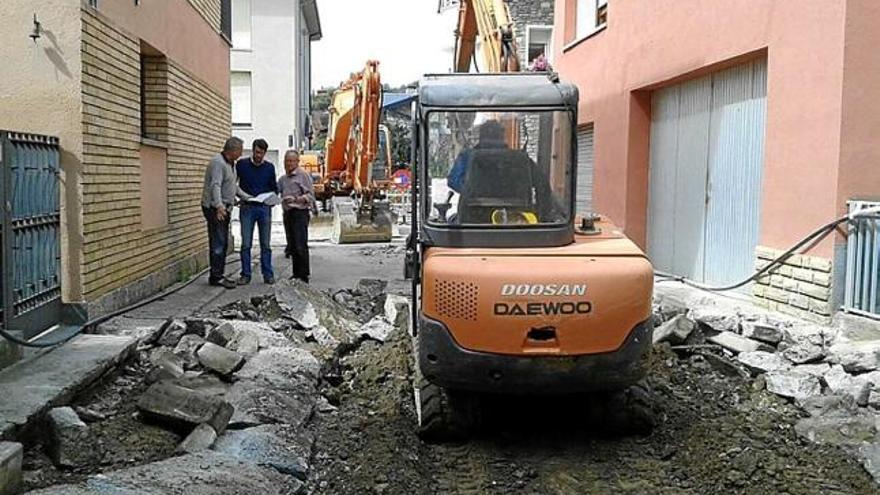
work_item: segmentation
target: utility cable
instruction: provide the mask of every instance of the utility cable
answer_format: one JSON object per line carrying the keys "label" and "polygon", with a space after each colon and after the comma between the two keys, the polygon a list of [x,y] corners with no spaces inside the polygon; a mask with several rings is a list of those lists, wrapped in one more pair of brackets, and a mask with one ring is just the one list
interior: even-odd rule
{"label": "utility cable", "polygon": [[[0,336],[9,341],[22,347],[37,348],[47,348],[56,346],[64,343],[79,335],[88,329],[94,327],[111,319],[129,312],[174,294],[192,284],[197,280],[210,271],[210,266],[199,272],[184,283],[166,290],[148,298],[112,312],[92,319],[84,323],[75,331],[69,335],[50,341],[30,341],[17,337],[4,328],[0,328]],[[226,260],[226,265],[234,264],[241,261],[238,259]],[[232,254],[239,254],[237,251]]]}
{"label": "utility cable", "polygon": [[848,214],[820,227],[802,239],[789,249],[774,259],[768,264],[749,277],[739,282],[724,286],[712,286],[699,283],[682,276],[670,274],[655,270],[655,275],[662,278],[657,283],[672,282],[678,282],[699,289],[710,292],[723,292],[737,289],[757,280],[767,273],[781,264],[810,242],[819,242],[836,229],[841,224],[867,218],[871,219],[880,218],[880,206],[855,211]]}

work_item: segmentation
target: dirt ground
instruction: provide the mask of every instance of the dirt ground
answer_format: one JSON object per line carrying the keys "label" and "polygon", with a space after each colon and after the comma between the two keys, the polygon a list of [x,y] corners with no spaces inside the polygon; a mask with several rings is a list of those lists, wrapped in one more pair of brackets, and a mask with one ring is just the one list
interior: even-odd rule
{"label": "dirt ground", "polygon": [[550,494],[605,493],[695,493],[788,493],[792,494],[877,493],[876,486],[858,462],[839,449],[808,444],[799,439],[792,428],[799,410],[761,389],[760,382],[725,376],[700,355],[679,357],[664,345],[652,352],[648,385],[654,392],[659,425],[646,437],[608,428],[601,422],[585,422],[584,413],[593,397],[536,398],[490,397],[482,428],[467,443],[426,445],[413,433],[415,421],[408,380],[408,338],[399,334],[395,340],[382,346],[370,342],[341,360],[345,380],[336,388],[326,384],[325,393],[340,405],[337,412],[316,415],[312,423],[318,437],[309,487],[317,494],[360,493],[416,494],[425,493],[521,493]]}
{"label": "dirt ground", "polygon": [[[386,344],[367,340],[356,347],[346,347],[335,356],[314,350],[325,362],[320,391],[331,406],[318,407],[306,426],[316,437],[305,493],[334,494],[524,493],[533,494],[625,493],[640,494],[720,493],[775,494],[858,494],[878,493],[872,478],[851,455],[837,448],[812,445],[797,436],[792,425],[804,414],[784,400],[763,390],[763,382],[720,373],[725,368],[699,354],[677,354],[664,344],[652,352],[646,385],[653,393],[658,425],[646,436],[622,430],[588,414],[602,397],[484,397],[484,422],[468,441],[454,444],[425,444],[415,434],[415,415],[410,384],[410,339],[400,330]],[[74,401],[78,413],[88,423],[106,452],[100,464],[73,471],[56,470],[37,444],[28,449],[24,465],[27,489],[83,480],[88,475],[170,458],[182,438],[167,430],[144,423],[135,416],[135,402],[147,385],[142,381],[150,365],[146,351]],[[314,258],[335,268],[350,287],[357,278],[388,274],[390,292],[403,293],[408,285],[402,278],[400,246],[317,247]],[[344,286],[331,283],[336,274],[324,271],[313,286],[330,294]],[[233,290],[217,302],[228,310],[248,309],[229,305]]]}

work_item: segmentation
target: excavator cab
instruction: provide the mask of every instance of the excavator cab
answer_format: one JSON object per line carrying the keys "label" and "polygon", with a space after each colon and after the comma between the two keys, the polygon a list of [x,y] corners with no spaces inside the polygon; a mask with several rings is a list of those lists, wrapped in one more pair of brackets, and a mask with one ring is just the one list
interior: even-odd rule
{"label": "excavator cab", "polygon": [[414,147],[415,179],[413,211],[414,224],[407,251],[407,271],[413,282],[414,388],[420,433],[428,438],[466,429],[476,393],[559,394],[625,389],[642,378],[644,357],[651,346],[653,270],[645,254],[615,226],[602,217],[575,218],[577,88],[546,73],[428,75],[423,78],[414,115],[417,142]]}

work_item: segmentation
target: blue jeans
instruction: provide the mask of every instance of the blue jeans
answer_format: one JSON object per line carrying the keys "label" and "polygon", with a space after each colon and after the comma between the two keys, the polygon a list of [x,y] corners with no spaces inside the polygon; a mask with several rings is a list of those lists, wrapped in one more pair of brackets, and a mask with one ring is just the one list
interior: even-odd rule
{"label": "blue jeans", "polygon": [[264,279],[274,278],[272,263],[272,255],[270,246],[272,219],[272,213],[271,206],[265,205],[252,205],[244,204],[240,210],[240,217],[242,241],[241,250],[241,261],[242,269],[241,276],[251,278],[251,252],[255,223],[259,231],[261,271]]}

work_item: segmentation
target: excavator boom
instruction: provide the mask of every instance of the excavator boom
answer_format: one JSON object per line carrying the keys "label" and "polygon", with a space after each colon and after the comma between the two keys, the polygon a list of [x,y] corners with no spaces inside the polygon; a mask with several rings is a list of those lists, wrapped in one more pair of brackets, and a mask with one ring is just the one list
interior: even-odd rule
{"label": "excavator boom", "polygon": [[390,184],[390,160],[384,159],[384,167],[374,167],[379,154],[379,142],[382,87],[377,61],[367,61],[363,71],[355,74],[333,94],[329,110],[330,118],[326,147],[326,160],[320,183],[316,189],[318,200],[333,202],[334,223],[331,235],[332,241],[340,243],[382,241],[389,241],[392,235],[390,210],[384,196]]}
{"label": "excavator boom", "polygon": [[456,72],[469,72],[472,59],[475,53],[477,37],[479,37],[483,62],[483,70],[487,72],[518,72],[520,68],[514,34],[514,25],[511,19],[508,7],[504,0],[461,0],[459,7],[459,15],[454,66]]}

